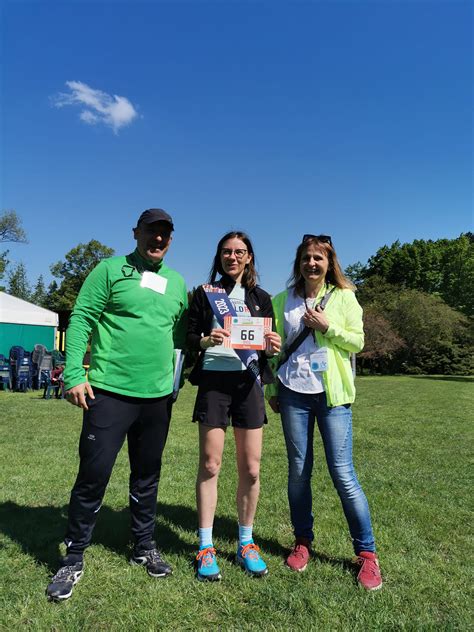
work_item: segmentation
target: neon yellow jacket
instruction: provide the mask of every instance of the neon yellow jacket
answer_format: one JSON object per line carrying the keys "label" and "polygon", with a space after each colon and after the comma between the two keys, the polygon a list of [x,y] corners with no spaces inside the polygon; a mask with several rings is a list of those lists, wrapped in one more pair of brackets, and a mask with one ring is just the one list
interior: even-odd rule
{"label": "neon yellow jacket", "polygon": [[[355,402],[355,388],[350,359],[350,352],[360,352],[364,345],[364,337],[362,315],[362,310],[352,290],[336,288],[329,299],[324,312],[329,322],[329,328],[325,334],[315,331],[317,345],[328,347],[328,370],[322,374],[328,405],[337,406]],[[288,294],[288,289],[276,295],[272,300],[273,304],[276,330],[282,338],[282,346],[285,340],[284,323],[284,310]],[[278,395],[278,378],[275,383],[266,386],[266,399]],[[329,285],[322,288],[317,298],[322,298],[327,291],[334,286]],[[270,361],[276,375],[277,356]]]}

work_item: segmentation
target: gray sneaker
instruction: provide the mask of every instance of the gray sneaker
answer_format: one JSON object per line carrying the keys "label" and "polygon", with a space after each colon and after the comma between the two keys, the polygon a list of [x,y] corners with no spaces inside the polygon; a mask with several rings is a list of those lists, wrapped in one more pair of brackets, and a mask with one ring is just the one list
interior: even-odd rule
{"label": "gray sneaker", "polygon": [[130,560],[131,565],[140,565],[145,566],[147,572],[151,577],[158,578],[165,578],[172,574],[172,568],[162,557],[160,551],[155,547],[148,549],[135,549]]}
{"label": "gray sneaker", "polygon": [[46,595],[50,601],[59,601],[68,599],[72,594],[74,587],[81,577],[83,573],[84,564],[83,561],[79,561],[72,564],[65,564],[59,568],[57,572],[53,577],[46,590]]}

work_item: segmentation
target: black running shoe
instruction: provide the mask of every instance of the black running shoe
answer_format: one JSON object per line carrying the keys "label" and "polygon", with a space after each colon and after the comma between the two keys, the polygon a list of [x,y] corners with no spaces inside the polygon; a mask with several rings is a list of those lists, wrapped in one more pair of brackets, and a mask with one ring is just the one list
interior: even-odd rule
{"label": "black running shoe", "polygon": [[57,572],[53,577],[46,590],[46,594],[49,600],[54,601],[59,601],[67,599],[71,596],[75,585],[79,580],[83,573],[84,564],[83,561],[79,561],[72,564],[65,564],[59,568]]}
{"label": "black running shoe", "polygon": [[160,551],[155,547],[148,549],[135,549],[129,563],[133,564],[145,566],[148,573],[151,577],[158,578],[164,578],[172,574],[172,568],[161,556]]}

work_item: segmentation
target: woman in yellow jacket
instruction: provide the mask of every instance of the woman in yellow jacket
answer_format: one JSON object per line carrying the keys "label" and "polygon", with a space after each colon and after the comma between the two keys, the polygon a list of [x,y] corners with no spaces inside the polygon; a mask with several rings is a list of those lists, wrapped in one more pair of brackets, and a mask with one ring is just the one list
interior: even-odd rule
{"label": "woman in yellow jacket", "polygon": [[267,386],[266,395],[272,409],[281,415],[289,466],[288,493],[291,517],[296,542],[285,563],[294,571],[305,571],[310,555],[313,532],[311,478],[313,463],[313,438],[316,421],[322,438],[329,472],[340,497],[352,539],[357,562],[360,566],[358,581],[367,590],[377,590],[382,584],[367,500],[355,474],[352,458],[352,415],[351,406],[355,398],[355,389],[349,354],[362,350],[364,342],[362,310],[355,297],[353,287],[343,274],[330,238],[324,235],[305,235],[297,250],[288,290],[277,295],[273,300],[276,328],[284,343],[283,351],[273,365],[277,376],[276,383]]}

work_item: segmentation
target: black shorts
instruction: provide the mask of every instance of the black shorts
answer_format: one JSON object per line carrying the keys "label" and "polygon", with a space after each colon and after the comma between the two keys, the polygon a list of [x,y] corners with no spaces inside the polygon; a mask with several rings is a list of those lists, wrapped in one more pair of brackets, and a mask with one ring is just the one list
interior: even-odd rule
{"label": "black shorts", "polygon": [[227,428],[231,423],[234,427],[249,429],[261,428],[267,421],[263,393],[263,389],[247,371],[203,371],[201,371],[200,381],[193,414],[193,421],[197,421],[206,426]]}

